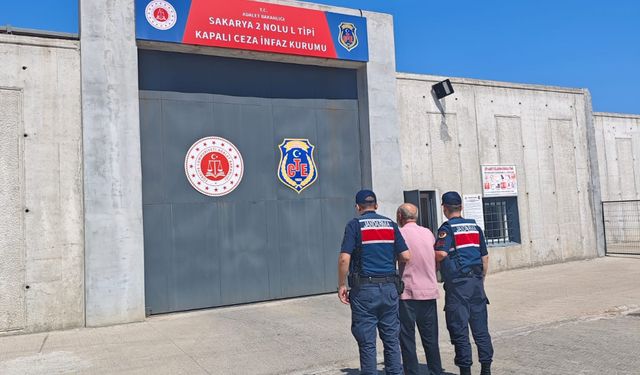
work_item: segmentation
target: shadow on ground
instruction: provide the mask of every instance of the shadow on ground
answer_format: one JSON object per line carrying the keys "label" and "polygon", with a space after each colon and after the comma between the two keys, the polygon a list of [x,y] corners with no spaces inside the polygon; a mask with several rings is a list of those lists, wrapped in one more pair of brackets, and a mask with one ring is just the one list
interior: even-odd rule
{"label": "shadow on ground", "polygon": [[637,254],[624,254],[620,253],[614,254],[607,254],[607,257],[614,258],[620,258],[631,259],[640,260],[640,251],[639,249]]}
{"label": "shadow on ground", "polygon": [[[340,373],[347,375],[359,375],[360,373],[359,369],[355,368],[342,368],[344,369],[340,369]],[[428,374],[428,369],[426,365],[422,364],[420,366],[419,373],[422,374]],[[457,375],[457,374],[445,371],[444,371],[440,374],[443,375]],[[385,372],[383,370],[379,370],[377,375],[385,375]]]}

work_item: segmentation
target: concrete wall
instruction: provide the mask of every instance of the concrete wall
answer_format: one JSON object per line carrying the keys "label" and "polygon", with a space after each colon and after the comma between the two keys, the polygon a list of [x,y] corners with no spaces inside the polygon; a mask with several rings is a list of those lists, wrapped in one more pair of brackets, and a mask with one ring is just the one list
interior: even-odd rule
{"label": "concrete wall", "polygon": [[80,92],[80,61],[79,42],[0,34],[0,149],[0,332],[20,331],[24,332],[60,329],[82,326],[84,322],[83,222],[82,155]]}
{"label": "concrete wall", "polygon": [[594,120],[596,135],[598,158],[601,179],[602,201],[631,200],[640,199],[640,115],[629,115],[609,113],[594,113]]}
{"label": "concrete wall", "polygon": [[[598,160],[601,179],[602,201],[624,201],[640,199],[640,115],[630,115],[610,113],[594,113],[594,119]],[[620,253],[637,252],[640,235],[638,231],[638,214],[640,207],[640,202],[628,203],[609,203],[604,205],[607,247],[607,252]]]}
{"label": "concrete wall", "polygon": [[140,145],[137,58],[133,1],[121,0],[80,1],[82,60],[82,99],[84,150],[84,160],[86,275],[86,326],[98,326],[144,320],[144,273]]}
{"label": "concrete wall", "polygon": [[593,175],[589,144],[593,143],[588,132],[591,125],[590,98],[587,92],[582,90],[459,79],[452,79],[455,94],[441,100],[444,117],[430,93],[431,85],[444,78],[439,77],[398,74],[398,86],[403,184],[404,190],[436,190],[439,195],[448,190],[457,190],[464,194],[482,194],[481,165],[516,165],[518,182],[518,204],[520,220],[521,243],[507,246],[495,246],[490,249],[492,270],[501,270],[598,256],[599,246],[597,223],[600,219],[595,210],[598,192],[591,188]]}

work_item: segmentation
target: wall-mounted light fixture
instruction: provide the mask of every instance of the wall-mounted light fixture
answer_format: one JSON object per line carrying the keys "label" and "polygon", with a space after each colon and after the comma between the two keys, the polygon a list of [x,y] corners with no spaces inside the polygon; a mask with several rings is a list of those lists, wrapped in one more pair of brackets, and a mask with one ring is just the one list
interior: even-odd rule
{"label": "wall-mounted light fixture", "polygon": [[441,99],[445,97],[454,93],[454,90],[452,85],[449,79],[447,79],[443,81],[433,85],[432,88],[433,92],[434,92],[437,99]]}

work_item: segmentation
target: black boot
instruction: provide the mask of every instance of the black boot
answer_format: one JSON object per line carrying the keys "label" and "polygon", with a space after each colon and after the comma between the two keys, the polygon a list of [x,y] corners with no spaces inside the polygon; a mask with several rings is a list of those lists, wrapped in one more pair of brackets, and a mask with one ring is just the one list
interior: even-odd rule
{"label": "black boot", "polygon": [[487,363],[481,363],[481,371],[480,375],[491,375],[491,363],[489,362]]}
{"label": "black boot", "polygon": [[471,371],[470,367],[460,367],[460,375],[471,375]]}

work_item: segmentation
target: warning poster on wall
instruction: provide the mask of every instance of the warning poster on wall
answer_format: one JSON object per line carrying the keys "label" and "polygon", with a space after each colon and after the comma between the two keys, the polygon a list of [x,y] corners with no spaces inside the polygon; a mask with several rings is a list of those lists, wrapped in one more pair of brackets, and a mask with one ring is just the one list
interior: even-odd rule
{"label": "warning poster on wall", "polygon": [[517,196],[517,179],[515,166],[482,166],[483,196],[486,197],[494,197]]}
{"label": "warning poster on wall", "polygon": [[482,196],[479,194],[464,194],[463,197],[463,217],[467,219],[474,219],[484,232],[485,229],[483,209],[483,205]]}

